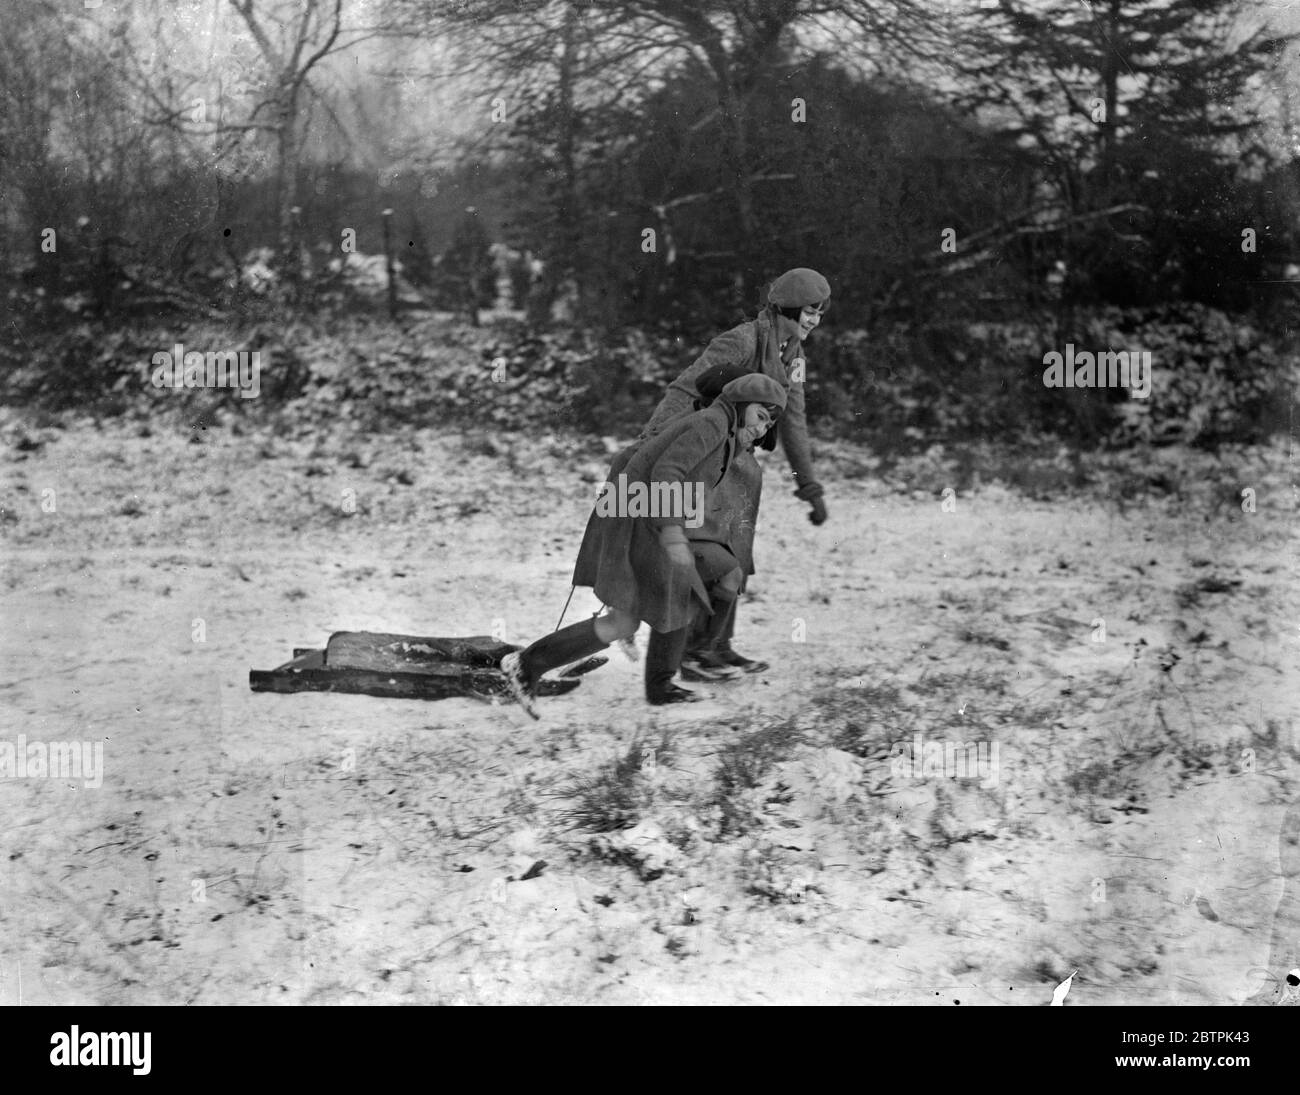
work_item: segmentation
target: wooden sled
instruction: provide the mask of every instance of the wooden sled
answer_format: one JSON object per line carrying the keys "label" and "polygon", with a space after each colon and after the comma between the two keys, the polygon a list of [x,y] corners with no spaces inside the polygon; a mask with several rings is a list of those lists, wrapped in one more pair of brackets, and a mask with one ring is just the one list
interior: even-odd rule
{"label": "wooden sled", "polygon": [[[292,660],[271,670],[249,670],[250,690],[257,692],[293,693],[309,691],[359,694],[383,697],[433,700],[467,696],[496,702],[510,699],[510,690],[499,668],[502,657],[521,648],[484,636],[445,638],[362,632],[339,632],[331,635],[324,650],[294,648]],[[558,696],[578,687],[582,675],[604,664],[608,659],[596,656],[563,670],[559,676],[539,681],[539,696]]]}

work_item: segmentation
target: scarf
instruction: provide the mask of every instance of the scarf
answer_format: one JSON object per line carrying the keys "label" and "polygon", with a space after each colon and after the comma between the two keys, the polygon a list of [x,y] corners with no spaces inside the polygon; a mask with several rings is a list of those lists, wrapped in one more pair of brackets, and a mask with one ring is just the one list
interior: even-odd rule
{"label": "scarf", "polygon": [[[757,358],[761,370],[771,376],[787,377],[789,364],[797,357],[801,356],[802,345],[798,338],[798,325],[782,316],[777,306],[769,304],[757,316],[758,332]],[[782,351],[783,340],[786,346]]]}

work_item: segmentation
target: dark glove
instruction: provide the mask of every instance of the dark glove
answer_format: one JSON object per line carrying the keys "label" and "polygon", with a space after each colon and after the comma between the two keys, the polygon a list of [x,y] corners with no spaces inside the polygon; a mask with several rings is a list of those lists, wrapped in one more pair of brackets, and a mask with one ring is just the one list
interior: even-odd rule
{"label": "dark glove", "polygon": [[824,491],[820,484],[811,481],[795,492],[797,498],[809,502],[811,509],[808,520],[816,526],[820,526],[827,520],[828,514],[823,498]]}

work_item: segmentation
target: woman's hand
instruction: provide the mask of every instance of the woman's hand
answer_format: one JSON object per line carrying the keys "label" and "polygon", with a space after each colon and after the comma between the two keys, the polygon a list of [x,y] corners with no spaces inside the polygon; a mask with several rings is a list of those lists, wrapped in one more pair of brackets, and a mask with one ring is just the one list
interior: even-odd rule
{"label": "woman's hand", "polygon": [[673,542],[664,546],[670,560],[675,566],[694,568],[694,556],[688,544],[680,542]]}
{"label": "woman's hand", "polygon": [[694,557],[683,528],[676,525],[666,525],[659,530],[660,544],[664,549],[673,565],[679,567],[694,567]]}
{"label": "woman's hand", "polygon": [[824,491],[820,484],[813,482],[805,483],[800,489],[795,491],[795,496],[810,504],[811,510],[808,516],[811,523],[819,527],[827,518],[827,510],[823,498]]}

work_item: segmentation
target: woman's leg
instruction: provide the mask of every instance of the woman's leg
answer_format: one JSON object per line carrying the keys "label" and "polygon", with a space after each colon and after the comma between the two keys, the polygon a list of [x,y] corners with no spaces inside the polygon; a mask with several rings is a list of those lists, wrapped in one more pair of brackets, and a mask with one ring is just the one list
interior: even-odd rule
{"label": "woman's leg", "polygon": [[692,545],[696,555],[697,568],[709,591],[711,615],[700,611],[693,622],[682,667],[683,679],[694,681],[723,681],[738,678],[741,672],[720,656],[720,650],[729,638],[730,628],[734,623],[736,601],[744,582],[744,573],[736,556],[722,545],[710,542],[697,542]]}
{"label": "woman's leg", "polygon": [[[725,502],[728,518],[726,524],[728,531],[727,542],[745,574],[754,573],[753,548],[754,534],[761,502],[763,473],[760,465],[751,453],[742,453],[735,459],[720,489],[721,499]],[[699,646],[698,628],[688,645],[688,652],[684,661],[683,674],[684,678],[705,680],[732,679],[741,671],[751,673],[767,669],[767,664],[750,660],[732,651],[731,640],[735,627],[738,599],[727,605],[726,620],[713,652],[714,669],[707,669],[703,660],[710,660]],[[720,666],[733,667],[731,672],[719,671]]]}
{"label": "woman's leg", "polygon": [[744,575],[738,566],[716,581],[709,589],[711,605],[713,613],[705,622],[698,635],[698,645],[694,649],[702,653],[712,654],[716,649],[729,621],[734,619],[734,609]]}
{"label": "woman's leg", "polygon": [[684,626],[672,632],[652,631],[647,649],[645,669],[645,689],[647,701],[653,705],[695,701],[700,698],[697,694],[674,684],[673,679],[679,669],[685,649],[689,628]]}
{"label": "woman's leg", "polygon": [[611,609],[604,615],[584,620],[557,631],[534,642],[518,654],[519,675],[524,686],[530,693],[544,673],[592,655],[618,640],[635,634],[640,622],[634,615],[617,609]]}
{"label": "woman's leg", "polygon": [[764,672],[770,668],[769,663],[745,657],[732,649],[731,642],[734,632],[738,600],[733,600],[730,605],[718,640],[715,646],[715,654],[722,663],[740,670],[744,673],[751,674]]}
{"label": "woman's leg", "polygon": [[[673,683],[673,678],[683,666],[683,659],[689,638],[693,636],[693,626],[685,626],[673,632],[652,631],[646,661],[646,694],[649,702],[656,705],[670,703],[695,701],[700,698],[696,694]],[[729,595],[733,599],[744,575],[735,557],[722,545],[705,540],[691,543],[697,572],[710,593],[713,613],[704,625],[705,630],[725,620],[725,611],[720,611]],[[717,679],[712,676],[695,679]]]}
{"label": "woman's leg", "polygon": [[632,637],[640,627],[640,620],[630,613],[610,607],[606,613],[595,620],[596,632],[608,645]]}

